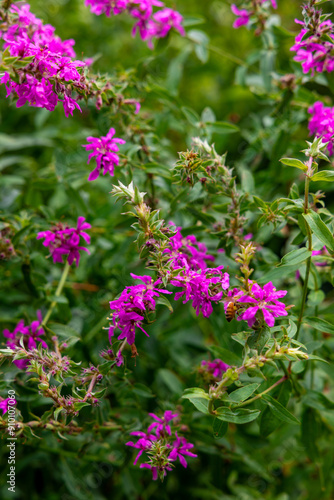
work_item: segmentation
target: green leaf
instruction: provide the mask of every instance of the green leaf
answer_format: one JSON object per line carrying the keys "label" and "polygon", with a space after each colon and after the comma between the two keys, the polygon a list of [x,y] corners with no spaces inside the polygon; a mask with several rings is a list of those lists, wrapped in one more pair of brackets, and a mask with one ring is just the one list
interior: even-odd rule
{"label": "green leaf", "polygon": [[195,47],[195,51],[196,55],[198,58],[203,64],[207,62],[209,58],[209,52],[206,45],[202,44],[196,44]]}
{"label": "green leaf", "polygon": [[196,409],[202,413],[209,415],[210,415],[210,412],[208,410],[208,401],[207,401],[203,399],[194,399],[196,398],[188,400],[196,407]]}
{"label": "green leaf", "polygon": [[164,295],[160,295],[156,300],[156,303],[162,305],[163,305],[168,308],[171,313],[173,312],[173,308],[170,302]]}
{"label": "green leaf", "polygon": [[308,360],[311,360],[318,361],[328,364],[330,363],[326,360],[318,356],[311,354],[308,355]]}
{"label": "green leaf", "polygon": [[226,407],[221,407],[216,410],[217,414],[217,419],[237,424],[243,424],[248,423],[256,419],[260,414],[260,410],[252,410],[243,408],[231,410]]}
{"label": "green leaf", "polygon": [[172,371],[168,369],[163,368],[158,370],[158,376],[173,394],[181,395],[183,391],[183,385],[179,379]]}
{"label": "green leaf", "polygon": [[297,159],[291,158],[284,158],[279,160],[285,165],[294,167],[306,172],[308,167],[304,163]]}
{"label": "green leaf", "polygon": [[307,317],[304,319],[304,323],[319,331],[331,334],[334,334],[334,325],[325,320],[315,317]]}
{"label": "green leaf", "polygon": [[205,18],[199,15],[197,16],[194,15],[190,16],[184,16],[182,23],[182,24],[184,27],[188,27],[196,25],[203,24],[206,22]]}
{"label": "green leaf", "polygon": [[32,223],[29,223],[29,224],[21,229],[16,233],[12,239],[13,246],[14,245],[16,245],[18,243],[22,236],[29,232],[32,226]]}
{"label": "green leaf", "polygon": [[317,440],[317,426],[318,428],[317,421],[318,414],[314,409],[310,408],[306,408],[302,415],[301,422],[301,440],[306,450],[307,454],[311,460],[317,460],[319,457],[319,453],[316,442]]}
{"label": "green leaf", "polygon": [[192,125],[197,127],[199,122],[200,122],[200,118],[198,114],[193,110],[187,107],[181,107],[181,110],[184,115],[189,123]]}
{"label": "green leaf", "polygon": [[263,398],[261,399],[266,401],[270,407],[274,415],[278,417],[281,420],[288,423],[296,424],[300,424],[299,420],[286,409],[285,407],[272,397],[267,394],[262,397]]}
{"label": "green leaf", "polygon": [[307,406],[317,409],[320,411],[327,410],[334,410],[334,402],[329,400],[325,395],[321,393],[316,391],[308,390],[304,397],[303,398],[303,403]]}
{"label": "green leaf", "polygon": [[250,397],[260,385],[261,384],[255,383],[253,383],[238,389],[232,392],[228,395],[228,399],[236,403],[242,402]]}
{"label": "green leaf", "polygon": [[334,171],[327,170],[324,170],[317,172],[315,175],[310,178],[311,181],[315,181],[334,182]]}
{"label": "green leaf", "polygon": [[144,385],[145,384],[136,383],[133,387],[133,392],[137,395],[141,397],[147,398],[151,398],[154,397],[150,388]]}
{"label": "green leaf", "polygon": [[226,433],[228,429],[228,422],[223,421],[217,418],[215,418],[213,422],[213,434],[214,438],[219,439],[223,437]]}
{"label": "green leaf", "polygon": [[233,124],[226,122],[216,122],[212,123],[208,122],[207,124],[210,128],[211,132],[219,134],[227,134],[234,133],[239,131],[239,127]]}
{"label": "green leaf", "polygon": [[280,265],[295,265],[304,262],[309,257],[313,254],[313,253],[305,248],[300,248],[295,250],[294,250],[285,255],[282,259]]}
{"label": "green leaf", "polygon": [[195,387],[196,388],[191,388],[185,389],[185,390],[182,396],[183,399],[190,399],[188,400],[195,399],[205,399],[210,400],[210,397],[203,389]]}
{"label": "green leaf", "polygon": [[54,411],[54,418],[57,422],[59,414],[61,413],[64,408],[60,406],[61,407],[57,407]]}
{"label": "green leaf", "polygon": [[[261,436],[267,437],[268,436],[279,427],[282,423],[281,419],[274,415],[270,407],[268,405],[263,411],[261,416],[260,425],[260,432]],[[287,405],[290,397],[291,389],[291,385],[289,381],[286,381],[279,386],[277,391],[275,394],[276,400],[280,402],[283,406]]]}
{"label": "green leaf", "polygon": [[220,359],[229,365],[240,365],[241,361],[241,359],[235,354],[229,350],[221,347],[219,346],[211,346],[209,348],[212,353],[215,357]]}
{"label": "green leaf", "polygon": [[303,214],[304,219],[305,219],[312,231],[315,235],[327,248],[329,250],[334,253],[334,239],[332,234],[324,222],[323,222],[318,213],[312,211],[307,214]]}
{"label": "green leaf", "polygon": [[260,354],[267,342],[271,336],[270,331],[270,329],[265,327],[265,328],[254,331],[251,333],[249,335],[246,342],[247,346],[251,349],[256,349]]}
{"label": "green leaf", "polygon": [[75,330],[71,327],[67,325],[63,325],[58,323],[49,323],[50,327],[45,327],[48,329],[53,333],[61,337],[67,337],[65,338],[73,337],[80,338],[80,334]]}
{"label": "green leaf", "polygon": [[68,304],[68,300],[67,297],[63,296],[62,296],[51,295],[47,297],[47,300],[52,303],[52,302],[56,302],[58,304]]}
{"label": "green leaf", "polygon": [[80,411],[82,408],[87,406],[91,406],[90,403],[86,402],[75,402],[73,406],[76,411]]}

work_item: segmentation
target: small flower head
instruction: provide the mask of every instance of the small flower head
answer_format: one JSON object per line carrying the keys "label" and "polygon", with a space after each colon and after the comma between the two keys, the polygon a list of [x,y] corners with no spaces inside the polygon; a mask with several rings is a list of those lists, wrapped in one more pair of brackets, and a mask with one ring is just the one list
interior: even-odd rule
{"label": "small flower head", "polygon": [[208,361],[204,360],[201,363],[201,371],[202,373],[206,373],[212,377],[216,379],[221,379],[223,375],[230,367],[229,365],[225,363],[220,359],[216,359],[212,361]]}
{"label": "small flower head", "polygon": [[173,466],[173,462],[179,461],[183,467],[187,467],[185,456],[198,457],[190,451],[195,445],[188,442],[185,437],[179,436],[177,431],[172,427],[178,424],[178,414],[167,410],[162,418],[154,414],[148,414],[155,420],[148,428],[146,432],[136,431],[129,433],[132,435],[138,437],[138,441],[135,443],[131,441],[125,444],[139,450],[134,463],[136,465],[140,457],[145,454],[146,462],[141,464],[139,468],[145,468],[152,471],[152,479],[156,480],[159,476],[161,480],[166,476],[167,472],[172,470]]}
{"label": "small flower head", "polygon": [[90,253],[88,249],[84,246],[80,246],[80,237],[88,244],[90,243],[90,237],[85,230],[91,228],[91,225],[86,222],[84,217],[79,217],[78,219],[76,228],[72,228],[62,223],[58,223],[50,230],[39,232],[36,239],[44,238],[43,246],[48,247],[54,263],[62,263],[65,255],[67,261],[70,265],[75,261],[77,266],[79,265],[80,255],[80,250]]}
{"label": "small flower head", "polygon": [[0,397],[0,410],[1,410],[3,415],[5,415],[8,411],[9,407],[15,406],[17,403],[15,399],[13,398],[8,398],[4,399]]}
{"label": "small flower head", "polygon": [[250,282],[250,287],[249,291],[239,291],[236,289],[234,296],[237,305],[241,308],[237,320],[246,320],[250,328],[256,328],[264,322],[270,327],[274,326],[276,317],[284,316],[288,315],[285,304],[279,301],[278,299],[282,298],[288,293],[285,290],[277,291],[271,281],[262,287],[254,282]]}
{"label": "small flower head", "polygon": [[92,151],[88,157],[88,164],[92,158],[96,158],[96,168],[89,174],[88,180],[92,181],[98,178],[101,172],[105,176],[108,172],[110,176],[114,176],[114,167],[119,165],[119,158],[118,154],[119,149],[118,144],[126,144],[123,139],[113,137],[115,133],[115,129],[111,128],[106,136],[103,136],[98,138],[90,136],[86,138],[89,144],[82,146],[88,151]]}
{"label": "small flower head", "polygon": [[[37,342],[41,344],[43,348],[47,349],[49,347],[46,343],[41,337],[45,335],[45,332],[42,326],[42,316],[40,310],[37,313],[37,320],[33,321],[30,325],[25,326],[24,320],[20,320],[15,328],[12,333],[7,329],[3,330],[3,335],[7,340],[6,345],[10,348],[15,349],[23,341],[24,348],[29,351],[37,348]],[[29,362],[24,359],[19,359],[14,361],[14,363],[17,367],[21,369],[25,369]]]}

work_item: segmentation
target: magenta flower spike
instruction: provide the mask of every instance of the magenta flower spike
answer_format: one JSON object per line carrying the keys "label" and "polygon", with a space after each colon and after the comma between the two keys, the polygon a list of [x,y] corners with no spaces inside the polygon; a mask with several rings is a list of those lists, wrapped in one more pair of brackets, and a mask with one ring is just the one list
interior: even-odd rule
{"label": "magenta flower spike", "polygon": [[334,44],[334,24],[328,19],[320,23],[320,11],[315,11],[313,20],[307,24],[297,19],[294,21],[298,24],[303,26],[300,32],[295,39],[295,43],[290,50],[296,52],[294,60],[301,63],[304,74],[311,72],[312,76],[316,72],[320,73],[325,72],[332,72],[334,69],[334,58],[333,54]]}
{"label": "magenta flower spike", "polygon": [[229,365],[225,363],[220,359],[216,359],[212,361],[208,361],[204,360],[201,362],[201,366],[205,369],[205,371],[214,377],[214,378],[221,379],[223,375],[230,367]]}
{"label": "magenta flower spike", "polygon": [[86,139],[90,144],[82,146],[88,151],[92,151],[88,157],[88,165],[93,157],[96,159],[96,168],[89,174],[88,180],[92,181],[98,178],[101,172],[105,176],[108,172],[110,176],[114,176],[114,167],[119,165],[119,157],[117,153],[119,152],[118,144],[125,144],[125,140],[118,138],[113,138],[116,129],[111,128],[105,137],[103,136],[98,138],[90,136]]}
{"label": "magenta flower spike", "polygon": [[111,344],[111,338],[114,334],[116,328],[121,330],[118,340],[126,338],[129,345],[135,344],[135,338],[136,328],[140,329],[148,336],[147,332],[143,329],[142,324],[145,313],[151,312],[155,311],[156,305],[156,299],[161,293],[168,294],[173,293],[156,286],[162,283],[161,278],[155,281],[149,276],[139,276],[131,274],[132,278],[143,282],[140,284],[126,287],[122,292],[118,299],[110,301],[110,308],[114,311],[112,315],[112,322],[109,328],[109,340]]}
{"label": "magenta flower spike", "polygon": [[81,83],[81,68],[85,66],[85,62],[75,59],[74,44],[74,39],[62,41],[55,33],[55,28],[48,24],[44,25],[42,21],[32,14],[28,4],[10,6],[10,12],[17,15],[17,20],[15,24],[9,26],[7,30],[3,32],[4,48],[8,50],[11,57],[32,58],[27,63],[23,70],[18,70],[16,80],[12,79],[9,73],[5,72],[0,82],[6,85],[7,97],[12,94],[17,96],[16,106],[20,107],[26,104],[36,107],[42,107],[52,112],[60,101],[63,105],[65,116],[73,115],[75,109],[81,110],[76,100],[72,98],[68,83],[73,82],[80,87]]}
{"label": "magenta flower spike", "polygon": [[317,137],[322,137],[323,141],[328,143],[327,148],[331,156],[334,152],[334,107],[330,107],[324,106],[323,102],[317,101],[312,106],[308,108],[308,112],[311,116],[308,126],[311,134]]}
{"label": "magenta flower spike", "polygon": [[147,432],[137,431],[132,432],[129,434],[138,437],[138,441],[135,444],[132,440],[125,444],[139,450],[134,462],[135,466],[140,458],[146,453],[146,462],[139,465],[139,467],[151,470],[152,474],[152,479],[156,480],[160,474],[161,479],[166,476],[167,471],[173,471],[172,462],[179,461],[183,467],[187,467],[186,456],[191,457],[198,457],[190,450],[195,446],[188,442],[185,437],[179,436],[177,431],[173,427],[178,424],[178,414],[171,411],[167,410],[162,418],[152,413],[148,415],[155,420],[148,428]]}
{"label": "magenta flower spike", "polygon": [[[134,37],[138,32],[142,40],[146,41],[149,47],[153,49],[153,39],[166,37],[172,28],[184,36],[185,32],[182,24],[183,18],[180,13],[172,9],[165,7],[164,3],[158,0],[116,0],[111,3],[109,0],[85,0],[85,5],[90,7],[92,13],[99,15],[104,14],[109,17],[112,15],[117,15],[126,12],[137,21],[136,22],[131,32]],[[155,8],[159,10],[154,11]]]}
{"label": "magenta flower spike", "polygon": [[276,299],[284,297],[287,293],[287,291],[276,291],[276,290],[271,281],[262,287],[252,281],[249,293],[245,293],[238,297],[237,303],[247,308],[237,318],[238,321],[242,320],[246,320],[249,327],[253,327],[256,321],[256,316],[258,311],[262,311],[264,319],[268,326],[270,327],[274,326],[276,317],[284,316],[288,315],[285,304]]}
{"label": "magenta flower spike", "polygon": [[67,256],[67,261],[70,265],[75,261],[77,267],[79,265],[80,255],[80,250],[85,251],[89,254],[89,250],[84,246],[80,246],[80,237],[88,244],[90,243],[90,237],[85,230],[91,228],[90,224],[86,222],[84,217],[80,216],[78,219],[76,228],[72,228],[62,223],[58,223],[50,230],[39,232],[36,239],[44,238],[43,246],[49,248],[50,254],[52,257],[54,263],[63,263],[63,256]]}
{"label": "magenta flower spike", "polygon": [[[24,320],[20,320],[12,333],[7,329],[3,329],[3,335],[7,340],[6,345],[10,348],[15,349],[15,347],[20,346],[20,342],[23,337],[23,343],[26,349],[29,351],[38,347],[38,343],[40,343],[44,349],[48,349],[48,345],[46,343],[41,337],[45,335],[45,332],[42,326],[42,318],[41,311],[37,311],[37,320],[33,321],[30,325],[25,326]],[[14,364],[20,369],[24,369],[28,366],[28,361],[23,359],[14,360]]]}

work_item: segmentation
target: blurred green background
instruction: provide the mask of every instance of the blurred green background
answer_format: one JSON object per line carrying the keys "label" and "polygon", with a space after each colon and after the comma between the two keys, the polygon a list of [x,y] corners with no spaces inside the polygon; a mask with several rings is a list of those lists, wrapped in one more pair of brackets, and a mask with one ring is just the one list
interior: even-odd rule
{"label": "blurred green background", "polygon": [[[54,27],[62,39],[75,38],[77,58],[99,56],[94,65],[96,71],[119,75],[131,71],[134,82],[133,95],[142,100],[142,109],[136,121],[137,133],[134,144],[144,132],[157,162],[169,168],[177,160],[177,152],[186,150],[194,136],[201,132],[186,119],[182,107],[190,108],[200,115],[209,107],[218,121],[228,121],[240,127],[240,131],[232,135],[212,133],[218,153],[228,152],[228,164],[236,167],[245,186],[267,199],[279,194],[286,195],[297,173],[282,169],[278,162],[280,156],[300,152],[307,136],[306,106],[325,91],[321,78],[304,86],[296,97],[303,105],[280,110],[275,108],[277,89],[264,79],[271,71],[279,77],[294,70],[290,48],[298,30],[293,18],[300,17],[300,2],[278,0],[283,29],[276,28],[276,41],[267,40],[263,50],[263,40],[244,28],[235,31],[229,3],[221,1],[177,0],[174,5],[190,24],[185,39],[175,33],[158,43],[152,52],[138,37],[131,38],[132,21],[125,15],[112,18],[92,15],[82,0],[31,1],[31,11]],[[110,402],[113,417],[120,420],[126,431],[101,434],[94,431],[66,441],[46,434],[33,445],[20,443],[17,449],[17,494],[8,493],[5,484],[0,491],[1,498],[61,500],[82,499],[194,499],[240,500],[255,499],[297,500],[319,498],[319,479],[313,480],[314,464],[300,458],[303,448],[298,440],[299,428],[288,426],[266,438],[259,437],[256,425],[233,427],[228,437],[216,442],[208,433],[210,419],[198,414],[194,421],[183,422],[191,426],[199,456],[186,471],[180,467],[162,484],[150,482],[149,474],[132,466],[133,454],[125,445],[128,431],[139,427],[147,411],[157,411],[157,401],[169,401],[160,410],[172,408],[179,403],[183,389],[196,384],[195,368],[207,354],[207,345],[214,340],[232,351],[239,352],[242,348],[229,337],[237,328],[226,323],[223,314],[197,319],[192,309],[175,303],[175,314],[161,309],[156,322],[149,329],[150,339],[138,336],[137,347],[140,355],[135,366],[131,359],[127,365],[133,385],[129,385],[121,371],[113,377],[108,398],[98,409],[81,412],[88,421],[107,419]],[[118,169],[115,178],[104,177],[88,184],[87,154],[81,146],[89,135],[105,135],[112,125],[120,137],[119,117],[106,110],[97,113],[92,102],[67,120],[60,107],[53,112],[26,107],[18,109],[5,96],[5,89],[1,87],[0,116],[0,216],[9,218],[18,230],[26,228],[20,263],[14,267],[9,263],[2,265],[1,320],[3,327],[13,328],[19,318],[34,319],[36,309],[45,307],[40,290],[50,291],[59,278],[62,266],[52,266],[35,239],[37,231],[48,227],[48,222],[62,219],[73,223],[80,214],[93,224],[91,255],[84,255],[65,291],[69,303],[59,306],[57,321],[69,324],[81,334],[81,340],[71,352],[76,361],[100,363],[99,353],[107,344],[105,327],[110,301],[127,285],[132,283],[128,272],[144,273],[144,264],[138,261],[131,218],[121,215],[124,208],[109,195],[113,182],[130,180],[131,171]],[[166,208],[178,190],[156,176],[157,205],[162,208],[162,216],[186,227],[196,225],[196,218],[189,213],[185,203],[169,213]],[[266,271],[276,262],[289,244],[269,228],[261,233],[261,243],[268,243]],[[19,405],[26,403],[26,417],[38,407],[38,400],[30,385],[21,383]],[[139,169],[132,174],[140,190],[151,190],[146,177]],[[332,476],[333,457],[328,453],[324,473],[328,479]],[[213,252],[218,246],[208,232],[201,236]],[[18,370],[6,369],[3,392]],[[1,477],[4,485],[7,453],[3,443]],[[234,265],[227,258],[221,257],[216,262]],[[298,295],[301,290],[296,287],[292,294]]]}

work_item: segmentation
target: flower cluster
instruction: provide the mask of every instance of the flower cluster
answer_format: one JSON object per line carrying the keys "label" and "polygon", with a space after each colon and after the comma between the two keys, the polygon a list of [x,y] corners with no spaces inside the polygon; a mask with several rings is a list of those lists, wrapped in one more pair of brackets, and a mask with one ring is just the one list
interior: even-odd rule
{"label": "flower cluster", "polygon": [[0,260],[8,260],[13,257],[15,256],[15,251],[14,247],[10,238],[11,234],[11,232],[10,228],[6,227],[4,229],[0,230]]}
{"label": "flower cluster", "polygon": [[305,21],[296,20],[296,23],[302,26],[301,31],[295,39],[295,43],[290,50],[296,52],[295,60],[301,63],[303,70],[305,74],[311,71],[313,76],[315,71],[320,73],[325,71],[330,72],[334,70],[334,57],[333,53],[334,45],[334,26],[332,22],[324,16],[321,15],[321,11],[317,10],[313,7],[308,6],[304,11]]}
{"label": "flower cluster", "polygon": [[208,361],[204,360],[201,363],[201,371],[206,373],[217,379],[221,379],[223,374],[224,373],[231,367],[220,359],[216,359],[212,361]]}
{"label": "flower cluster", "polygon": [[116,328],[122,331],[118,338],[118,340],[126,338],[129,345],[133,345],[135,341],[136,326],[148,336],[147,332],[141,326],[147,314],[155,311],[156,305],[156,299],[161,293],[170,294],[171,292],[158,287],[162,282],[161,278],[154,282],[150,276],[137,276],[131,273],[131,277],[142,282],[141,284],[126,287],[122,292],[119,298],[110,302],[110,308],[114,311],[111,316],[112,323],[109,328],[109,339],[111,344],[111,338],[114,334]]}
{"label": "flower cluster", "polygon": [[[2,23],[2,37],[4,41],[4,47],[10,56],[15,71],[6,71],[0,81],[6,85],[7,91],[7,97],[12,94],[17,96],[17,108],[27,103],[32,106],[45,108],[50,111],[54,110],[58,102],[62,102],[64,110],[66,116],[72,115],[75,108],[81,110],[75,99],[72,98],[72,84],[81,89],[82,69],[85,65],[83,61],[72,59],[76,56],[73,47],[74,43],[73,39],[62,41],[55,33],[55,28],[50,25],[44,25],[41,20],[33,15],[28,4],[10,6],[10,18],[12,22]],[[15,65],[17,60],[19,64],[16,69]]]}
{"label": "flower cluster", "polygon": [[171,283],[173,286],[182,287],[183,290],[175,294],[175,301],[182,297],[184,304],[190,300],[192,300],[192,306],[196,311],[197,316],[201,311],[204,317],[209,317],[213,311],[212,302],[219,302],[223,297],[223,291],[229,289],[229,277],[228,273],[223,273],[222,270],[224,266],[219,266],[216,268],[209,268],[198,271],[193,271],[189,269],[182,270],[179,275],[171,279]]}
{"label": "flower cluster", "polygon": [[[147,41],[149,47],[153,48],[152,40],[155,38],[162,38],[166,36],[172,28],[176,29],[181,35],[185,34],[184,30],[181,23],[183,19],[180,13],[169,8],[165,8],[164,3],[158,0],[117,0],[113,1],[107,0],[85,0],[85,5],[90,6],[91,12],[97,15],[104,13],[109,17],[111,15],[117,15],[126,12],[136,20],[133,30],[133,36],[138,32],[143,41]],[[160,8],[154,13],[154,7]]]}
{"label": "flower cluster", "polygon": [[[41,344],[43,348],[47,349],[48,347],[45,341],[40,337],[46,334],[45,333],[43,327],[41,326],[42,322],[42,316],[40,311],[37,312],[37,320],[33,321],[30,325],[25,326],[24,320],[20,320],[12,333],[7,328],[3,332],[4,337],[8,339],[6,344],[9,348],[14,349],[18,346],[23,342],[25,349],[29,351],[37,347],[37,341]],[[19,360],[14,360],[14,364],[20,369],[25,369],[30,361],[23,359],[17,359]]]}
{"label": "flower cluster", "polygon": [[77,226],[76,228],[70,228],[69,226],[59,222],[50,230],[39,232],[36,239],[44,238],[43,246],[48,247],[54,263],[63,262],[63,256],[67,254],[67,262],[71,265],[75,261],[77,266],[79,265],[80,255],[79,250],[83,250],[90,253],[86,247],[80,245],[80,237],[82,237],[88,245],[90,242],[90,236],[83,230],[91,228],[91,225],[86,222],[84,217],[78,217]]}
{"label": "flower cluster", "polygon": [[97,179],[101,171],[104,176],[109,172],[110,177],[114,175],[114,167],[119,164],[119,157],[116,153],[119,151],[118,144],[125,144],[125,140],[118,138],[113,138],[116,129],[111,128],[105,137],[103,136],[98,138],[90,136],[86,138],[89,144],[82,146],[88,151],[92,151],[88,157],[88,164],[92,158],[96,158],[96,168],[89,174],[88,180],[91,181]]}
{"label": "flower cluster", "polygon": [[198,241],[194,235],[190,235],[183,237],[181,233],[181,227],[176,227],[176,234],[170,237],[169,241],[170,245],[164,252],[169,255],[168,262],[171,262],[171,269],[177,269],[185,267],[191,270],[204,270],[207,266],[206,261],[214,261],[214,256],[207,253],[207,249],[206,245]]}
{"label": "flower cluster", "polygon": [[331,156],[334,152],[334,107],[327,107],[321,102],[317,100],[308,110],[311,116],[308,126],[311,134],[313,134],[317,137],[322,137],[324,142],[328,142],[327,148]]}
{"label": "flower cluster", "polygon": [[[234,4],[231,5],[231,9],[233,14],[237,16],[237,18],[234,22],[232,27],[236,29],[242,26],[250,24],[252,16],[260,14],[258,13],[259,9],[265,4],[264,6],[269,3],[268,0],[253,0],[250,8],[244,8],[240,9]],[[277,4],[276,0],[270,0],[272,7],[276,9],[277,8]]]}
{"label": "flower cluster", "polygon": [[4,415],[8,412],[9,406],[16,405],[16,400],[12,398],[8,398],[4,399],[0,397],[0,409]]}
{"label": "flower cluster", "polygon": [[[256,328],[263,325],[263,321],[270,327],[274,326],[276,317],[288,315],[285,304],[279,301],[278,299],[284,297],[287,293],[287,291],[276,291],[276,290],[271,281],[262,287],[255,282],[249,281],[249,291],[241,290],[236,288],[228,292],[228,298],[234,303],[236,308],[239,312],[237,319],[238,321],[245,320],[250,328]],[[227,300],[224,305],[226,312],[230,302]]]}
{"label": "flower cluster", "polygon": [[147,461],[141,464],[139,468],[146,468],[151,470],[153,480],[156,480],[159,475],[162,480],[167,473],[167,471],[171,471],[173,463],[178,459],[183,467],[187,468],[187,462],[185,456],[198,457],[190,451],[194,446],[183,437],[179,436],[175,430],[175,441],[171,426],[174,420],[178,418],[178,414],[167,410],[162,418],[150,413],[149,416],[155,421],[148,427],[147,432],[137,431],[131,432],[130,434],[139,438],[136,443],[131,441],[125,444],[140,450],[135,460],[134,464],[135,466],[138,460],[144,452],[147,454]]}
{"label": "flower cluster", "polygon": [[100,352],[100,356],[105,359],[109,361],[114,361],[115,365],[118,367],[122,366],[124,363],[124,358],[122,354],[122,352],[120,349],[117,353],[117,355],[114,354],[113,350],[109,348]]}

